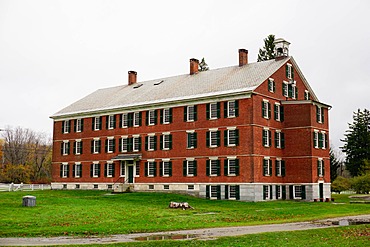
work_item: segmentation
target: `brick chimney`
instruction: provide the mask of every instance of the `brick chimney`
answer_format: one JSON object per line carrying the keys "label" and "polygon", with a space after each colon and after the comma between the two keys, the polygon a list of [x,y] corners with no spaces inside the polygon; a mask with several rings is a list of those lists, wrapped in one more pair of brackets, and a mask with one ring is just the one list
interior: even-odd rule
{"label": "brick chimney", "polygon": [[128,71],[128,85],[131,85],[136,83],[137,81],[137,72],[135,71]]}
{"label": "brick chimney", "polygon": [[200,61],[194,58],[193,58],[191,59],[190,60],[190,75],[192,75],[198,73],[199,62]]}
{"label": "brick chimney", "polygon": [[248,64],[248,50],[244,49],[239,49],[239,65],[240,67],[245,65]]}

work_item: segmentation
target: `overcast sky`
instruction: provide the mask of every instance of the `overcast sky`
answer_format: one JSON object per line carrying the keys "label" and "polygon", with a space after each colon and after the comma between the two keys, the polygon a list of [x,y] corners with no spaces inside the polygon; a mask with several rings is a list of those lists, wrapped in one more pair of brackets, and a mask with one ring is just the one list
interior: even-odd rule
{"label": "overcast sky", "polygon": [[189,73],[189,59],[205,57],[210,69],[238,65],[238,48],[249,49],[249,62],[256,62],[258,51],[267,35],[274,34],[291,42],[290,53],[295,59],[320,101],[333,107],[330,112],[330,139],[335,148],[342,145],[340,141],[352,119],[352,114],[357,108],[370,109],[370,14],[370,1],[322,1],[316,0],[304,1],[264,0],[244,1],[197,1],[193,0],[179,1],[149,1],[46,0],[30,1],[0,0],[0,128],[19,126],[52,134],[52,121],[49,116],[98,89],[127,83],[127,71],[132,70],[138,71],[138,81]]}

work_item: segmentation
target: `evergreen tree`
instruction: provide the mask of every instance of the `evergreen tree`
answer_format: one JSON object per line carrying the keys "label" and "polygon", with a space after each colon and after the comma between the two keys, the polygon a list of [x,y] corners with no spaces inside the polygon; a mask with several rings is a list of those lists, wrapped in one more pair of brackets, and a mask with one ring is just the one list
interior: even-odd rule
{"label": "evergreen tree", "polygon": [[344,140],[342,140],[345,144],[341,149],[347,154],[346,161],[346,168],[352,176],[357,176],[361,174],[367,163],[370,159],[370,112],[366,108],[363,112],[359,108],[358,111],[354,113],[353,119],[353,123],[349,123],[349,128],[346,132]]}
{"label": "evergreen tree", "polygon": [[264,47],[261,49],[259,49],[258,59],[257,60],[258,62],[273,59],[275,58],[275,52],[274,54],[275,45],[274,43],[275,39],[275,35],[271,34],[266,38],[264,40]]}
{"label": "evergreen tree", "polygon": [[329,152],[330,156],[330,174],[331,182],[332,182],[336,179],[338,175],[338,171],[340,167],[340,161],[337,156],[335,152],[331,147]]}
{"label": "evergreen tree", "polygon": [[202,58],[201,62],[199,64],[199,69],[197,69],[201,72],[202,71],[208,71],[209,69],[208,65],[206,64],[208,63],[206,63],[204,58]]}

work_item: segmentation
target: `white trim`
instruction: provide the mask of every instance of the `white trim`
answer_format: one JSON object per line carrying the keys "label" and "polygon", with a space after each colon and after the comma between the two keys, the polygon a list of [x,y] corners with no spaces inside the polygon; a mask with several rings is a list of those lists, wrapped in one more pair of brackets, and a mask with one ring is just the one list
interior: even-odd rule
{"label": "white trim", "polygon": [[210,159],[208,160],[218,160],[218,156],[212,156],[208,158]]}
{"label": "white trim", "polygon": [[218,131],[218,128],[210,128],[209,131]]}
{"label": "white trim", "polygon": [[237,159],[237,156],[227,156],[226,158],[230,160],[234,160]]}
{"label": "white trim", "polygon": [[106,138],[109,140],[110,140],[114,139],[114,136],[111,136]]}
{"label": "white trim", "polygon": [[91,163],[95,164],[99,164],[99,161],[94,161]]}
{"label": "white trim", "polygon": [[168,158],[164,158],[163,157],[162,162],[169,162],[171,160]]}
{"label": "white trim", "polygon": [[186,158],[187,161],[194,161],[196,159],[194,158]]}
{"label": "white trim", "polygon": [[100,138],[98,137],[93,138],[94,141],[100,140]]}
{"label": "white trim", "polygon": [[196,131],[194,130],[186,130],[186,133],[194,133]]}
{"label": "white trim", "polygon": [[235,126],[231,127],[227,127],[227,130],[236,130],[237,127],[233,127]]}

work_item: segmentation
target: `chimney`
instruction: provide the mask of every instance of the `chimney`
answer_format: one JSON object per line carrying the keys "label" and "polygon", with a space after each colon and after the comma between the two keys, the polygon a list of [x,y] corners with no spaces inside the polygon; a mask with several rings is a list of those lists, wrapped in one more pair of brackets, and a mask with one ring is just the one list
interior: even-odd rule
{"label": "chimney", "polygon": [[137,72],[135,71],[128,71],[128,85],[131,85],[136,83],[137,81]]}
{"label": "chimney", "polygon": [[190,75],[192,75],[198,73],[199,62],[200,61],[194,58],[193,58],[191,59],[190,60]]}
{"label": "chimney", "polygon": [[248,50],[244,49],[239,49],[239,65],[240,67],[245,65],[248,64]]}

